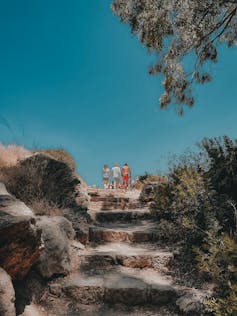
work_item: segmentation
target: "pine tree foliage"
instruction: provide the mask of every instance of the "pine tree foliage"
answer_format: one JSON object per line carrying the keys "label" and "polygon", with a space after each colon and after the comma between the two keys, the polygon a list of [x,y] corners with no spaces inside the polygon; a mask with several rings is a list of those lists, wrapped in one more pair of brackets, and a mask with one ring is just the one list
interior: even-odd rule
{"label": "pine tree foliage", "polygon": [[[132,33],[138,36],[141,43],[147,48],[149,52],[154,52],[157,56],[157,61],[149,70],[149,74],[162,74],[164,77],[163,85],[164,91],[160,98],[160,109],[166,108],[170,103],[174,103],[176,111],[181,115],[183,114],[184,106],[193,107],[194,101],[191,88],[193,83],[205,83],[211,80],[209,68],[209,63],[216,63],[218,59],[218,47],[222,42],[226,42],[227,46],[230,47],[237,43],[237,0],[113,0],[111,7],[114,14],[118,16],[123,23],[127,23],[131,28]],[[194,61],[191,67],[185,67],[185,60],[190,55]]]}

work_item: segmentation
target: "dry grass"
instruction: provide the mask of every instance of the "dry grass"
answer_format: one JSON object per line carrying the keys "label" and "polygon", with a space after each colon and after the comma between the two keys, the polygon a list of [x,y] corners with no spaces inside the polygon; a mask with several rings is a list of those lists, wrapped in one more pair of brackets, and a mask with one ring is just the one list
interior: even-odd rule
{"label": "dry grass", "polygon": [[35,199],[28,203],[28,206],[32,209],[35,214],[40,216],[44,215],[52,217],[53,216],[63,216],[63,210],[59,208],[57,204],[55,203],[50,203],[47,199],[43,198],[38,200]]}
{"label": "dry grass", "polygon": [[61,148],[55,148],[53,149],[44,149],[33,151],[33,153],[39,153],[43,154],[48,155],[57,160],[63,162],[69,166],[74,172],[76,168],[76,166],[74,160],[70,154],[65,150]]}
{"label": "dry grass", "polygon": [[6,168],[11,167],[16,165],[18,161],[26,158],[32,155],[32,153],[24,148],[23,147],[12,144],[13,145],[4,145],[0,143],[0,168]]}

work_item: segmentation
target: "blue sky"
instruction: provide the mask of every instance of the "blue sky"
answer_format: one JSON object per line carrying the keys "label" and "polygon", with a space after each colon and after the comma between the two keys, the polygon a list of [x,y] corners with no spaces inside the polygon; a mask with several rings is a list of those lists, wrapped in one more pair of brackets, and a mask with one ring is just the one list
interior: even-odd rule
{"label": "blue sky", "polygon": [[159,172],[166,169],[169,153],[180,153],[204,137],[219,136],[225,134],[236,138],[237,114],[236,102],[237,98],[236,70],[237,66],[237,49],[221,49],[218,63],[212,67],[213,81],[209,85],[195,87],[196,105],[192,110],[187,110],[183,118],[178,117],[171,108],[167,111],[159,111],[158,106],[158,99],[161,92],[161,78],[148,76],[147,69],[153,59],[131,34],[128,27],[120,24],[117,18],[112,15],[109,8],[111,0],[75,0],[65,1],[59,0],[41,1],[23,0],[0,1],[0,119],[5,118],[11,126],[12,132],[0,124],[0,140],[5,143],[17,143],[30,148],[64,147],[72,154],[77,163],[78,171],[89,184],[100,184],[101,167],[105,163],[110,164],[127,162],[131,165],[134,175],[150,172]]}

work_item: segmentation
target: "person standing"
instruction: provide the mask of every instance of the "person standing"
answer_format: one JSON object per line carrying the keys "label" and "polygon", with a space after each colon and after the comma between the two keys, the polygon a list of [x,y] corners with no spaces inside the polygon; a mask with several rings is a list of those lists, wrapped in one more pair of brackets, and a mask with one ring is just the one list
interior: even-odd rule
{"label": "person standing", "polygon": [[126,189],[127,189],[129,184],[129,180],[131,177],[131,170],[127,163],[125,163],[122,168],[121,171],[123,183],[123,188]]}
{"label": "person standing", "polygon": [[112,169],[113,185],[114,189],[118,189],[119,187],[121,176],[121,171],[117,163],[115,163],[113,168]]}
{"label": "person standing", "polygon": [[102,174],[104,189],[108,189],[109,187],[109,186],[110,170],[108,166],[108,165],[105,164],[102,170]]}

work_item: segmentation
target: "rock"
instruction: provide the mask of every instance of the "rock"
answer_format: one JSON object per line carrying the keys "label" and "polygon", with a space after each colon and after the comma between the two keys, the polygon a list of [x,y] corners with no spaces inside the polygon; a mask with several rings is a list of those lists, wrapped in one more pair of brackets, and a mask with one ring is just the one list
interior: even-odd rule
{"label": "rock", "polygon": [[63,210],[63,215],[71,222],[76,234],[75,238],[83,244],[85,245],[88,243],[89,239],[89,226],[90,218],[86,211],[84,209],[84,211],[77,207],[73,207],[75,208],[70,208]]}
{"label": "rock", "polygon": [[[48,289],[45,280],[37,273],[36,269],[32,268],[27,275],[23,280],[15,280],[13,283],[15,291],[15,295],[16,299],[15,303],[16,309],[16,315],[20,315],[26,310],[26,306],[33,304],[39,304],[42,297],[47,293]],[[32,316],[34,315],[32,312]]]}
{"label": "rock", "polygon": [[88,186],[87,190],[90,197],[89,208],[91,210],[114,210],[118,209],[120,210],[131,209],[135,209],[140,207],[140,201],[138,200],[139,194],[140,196],[140,191],[136,190],[131,191],[115,190],[102,190],[104,189],[89,188]]}
{"label": "rock", "polygon": [[33,211],[24,204],[24,203],[10,195],[6,190],[5,185],[2,183],[0,183],[0,193],[3,192],[4,194],[5,195],[0,195],[0,208],[3,212],[4,211],[10,215],[15,216],[27,216],[34,217],[34,215]]}
{"label": "rock", "polygon": [[153,201],[155,195],[155,191],[156,187],[160,184],[157,182],[152,182],[144,185],[140,195],[139,200],[143,203],[148,203]]}
{"label": "rock", "polygon": [[41,275],[45,278],[49,278],[55,275],[64,275],[68,274],[70,267],[70,242],[74,237],[75,233],[70,222],[62,216],[49,217],[42,216],[37,219],[37,225],[42,231],[42,238],[45,246],[45,250],[42,253],[37,264],[37,269]]}
{"label": "rock", "polygon": [[15,303],[15,293],[10,276],[1,268],[0,269],[0,315],[3,316],[15,316],[16,314],[14,301]]}
{"label": "rock", "polygon": [[195,289],[191,289],[193,290],[190,290],[185,294],[179,298],[176,302],[176,304],[179,308],[181,312],[186,313],[194,313],[198,315],[203,311],[203,302],[206,297],[207,297],[207,293],[206,292]]}
{"label": "rock", "polygon": [[78,240],[85,244],[88,240],[88,222],[87,207],[90,199],[87,193],[84,182],[78,177],[66,163],[57,160],[47,155],[41,154],[36,154],[22,161],[16,166],[9,168],[10,181],[8,181],[8,189],[17,197],[29,205],[33,205],[38,208],[35,213],[42,215],[49,215],[46,205],[56,209],[56,213],[49,213],[55,215],[63,215],[70,221],[71,221],[76,232],[76,236]]}
{"label": "rock", "polygon": [[43,311],[45,310],[42,310],[42,307],[38,306],[37,305],[32,303],[32,304],[26,306],[25,310],[24,310],[23,314],[19,315],[22,316],[44,316],[48,315]]}
{"label": "rock", "polygon": [[78,187],[77,185],[76,196],[76,205],[85,210],[87,210],[89,205],[90,199],[90,198],[89,194],[88,194],[86,189],[81,185],[79,185]]}
{"label": "rock", "polygon": [[125,225],[121,227],[115,227],[111,224],[106,227],[100,226],[91,226],[89,230],[89,240],[92,242],[102,243],[107,242],[121,242],[140,243],[151,242],[155,241],[155,231],[153,226],[148,222],[146,226],[144,223],[141,225],[137,225],[137,226],[129,224]]}
{"label": "rock", "polygon": [[10,195],[6,188],[5,184],[1,182],[0,183],[0,195]]}
{"label": "rock", "polygon": [[[14,216],[10,214],[6,213],[7,207],[4,207],[5,212],[1,210],[2,208],[0,204],[0,266],[14,279],[18,278],[21,279],[25,277],[32,265],[36,262],[39,257],[42,250],[41,235],[41,230],[36,227],[34,218],[25,216]],[[14,210],[13,204],[11,204],[10,213]],[[16,204],[16,210],[14,211],[17,215],[17,209],[18,201]]]}
{"label": "rock", "polygon": [[85,201],[87,197],[84,190],[80,191],[80,180],[79,178],[66,163],[55,159],[47,155],[37,153],[19,162],[19,165],[9,168],[8,175],[14,175],[8,185],[8,190],[18,198],[24,202],[29,204],[33,200],[39,200],[39,196],[51,203],[63,208],[68,207],[74,207],[76,206],[84,209],[85,205]]}

